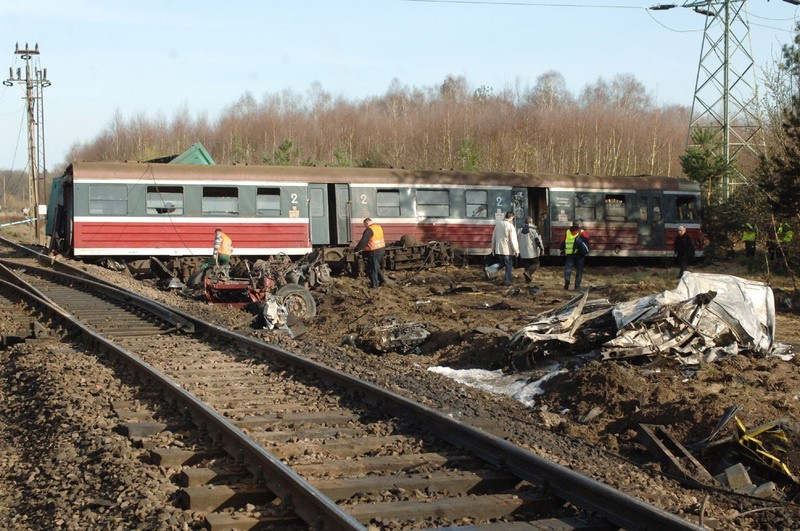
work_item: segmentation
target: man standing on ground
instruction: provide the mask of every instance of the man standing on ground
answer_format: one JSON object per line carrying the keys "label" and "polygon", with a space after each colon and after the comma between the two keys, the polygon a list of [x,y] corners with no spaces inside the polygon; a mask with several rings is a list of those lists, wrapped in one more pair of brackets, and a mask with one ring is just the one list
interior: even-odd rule
{"label": "man standing on ground", "polygon": [[533,222],[533,217],[528,217],[524,226],[518,230],[518,235],[520,254],[525,269],[523,275],[527,283],[532,282],[532,276],[538,268],[540,261],[539,256],[544,250],[540,236]]}
{"label": "man standing on ground", "polygon": [[678,234],[675,239],[674,245],[674,249],[680,269],[678,277],[680,279],[687,268],[690,260],[694,254],[694,245],[690,236],[687,234],[684,226],[679,226],[678,230]]}
{"label": "man standing on ground", "polygon": [[[500,260],[499,266],[505,266],[504,284],[511,285],[513,281],[512,273],[513,271],[513,258],[519,255],[519,244],[516,230],[514,224],[514,213],[510,211],[505,214],[505,219],[496,223],[493,233],[491,245],[492,251]],[[490,266],[485,269],[487,278],[491,278],[495,271]]]}
{"label": "man standing on ground", "polygon": [[757,228],[755,224],[751,223],[746,223],[742,234],[742,238],[745,248],[745,255],[747,258],[751,258],[755,257],[757,234]]}
{"label": "man standing on ground", "polygon": [[365,218],[363,221],[365,228],[361,238],[355,248],[356,252],[363,251],[366,259],[366,265],[367,273],[370,278],[372,288],[378,288],[381,282],[385,284],[385,279],[382,271],[381,266],[385,253],[385,244],[384,235],[382,227],[372,222],[371,218]]}
{"label": "man standing on ground", "polygon": [[[587,232],[580,228],[580,220],[575,220],[569,229],[565,232],[565,238],[561,245],[561,251],[564,252],[566,257],[564,275],[564,290],[569,289],[570,280],[573,268],[576,272],[574,290],[580,290],[582,280],[585,258],[588,253],[588,248],[589,236]],[[585,240],[585,246],[581,244],[581,240]]]}

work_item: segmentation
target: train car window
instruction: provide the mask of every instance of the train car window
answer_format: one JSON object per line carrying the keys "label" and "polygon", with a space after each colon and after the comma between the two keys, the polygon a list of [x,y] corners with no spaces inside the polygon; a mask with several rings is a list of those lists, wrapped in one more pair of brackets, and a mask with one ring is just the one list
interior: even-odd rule
{"label": "train car window", "polygon": [[695,221],[698,219],[697,212],[697,205],[696,196],[676,196],[676,213],[677,221]]}
{"label": "train car window", "polygon": [[574,206],[574,201],[571,193],[561,192],[553,192],[551,196],[551,220],[559,222],[567,222],[575,218],[573,210]]}
{"label": "train car window", "polygon": [[202,215],[235,215],[239,213],[238,198],[238,189],[235,187],[204,187],[202,201]]}
{"label": "train car window", "polygon": [[625,197],[623,194],[605,194],[605,219],[608,221],[625,221],[626,216]]}
{"label": "train car window", "polygon": [[177,186],[148,186],[146,198],[146,213],[149,215],[183,215],[184,196],[183,187]]}
{"label": "train car window", "polygon": [[325,215],[325,207],[323,190],[319,188],[309,188],[309,215],[312,217],[318,218]]}
{"label": "train car window", "polygon": [[400,194],[398,190],[378,190],[376,199],[377,207],[376,214],[380,217],[400,217]]}
{"label": "train car window", "polygon": [[584,220],[585,221],[592,221],[596,220],[596,207],[594,194],[585,192],[576,192],[575,197],[575,218]]}
{"label": "train car window", "polygon": [[662,205],[661,207],[662,197],[653,197],[653,221],[658,222],[662,221]]}
{"label": "train car window", "polygon": [[446,190],[417,190],[417,215],[425,217],[447,217],[450,215],[449,192]]}
{"label": "train car window", "polygon": [[127,192],[127,185],[121,184],[89,184],[89,215],[127,215],[128,211]]}
{"label": "train car window", "polygon": [[256,205],[256,216],[281,216],[280,188],[257,188]]}
{"label": "train car window", "polygon": [[649,219],[648,214],[647,197],[639,197],[639,220],[643,222],[648,222]]}
{"label": "train car window", "polygon": [[477,218],[484,218],[488,217],[488,192],[485,190],[467,190],[465,194],[466,206],[466,217]]}

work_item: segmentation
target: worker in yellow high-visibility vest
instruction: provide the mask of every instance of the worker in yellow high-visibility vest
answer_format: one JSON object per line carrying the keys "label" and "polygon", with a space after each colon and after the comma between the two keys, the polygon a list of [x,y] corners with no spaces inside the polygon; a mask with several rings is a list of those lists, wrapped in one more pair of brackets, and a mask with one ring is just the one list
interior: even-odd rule
{"label": "worker in yellow high-visibility vest", "polygon": [[745,246],[745,257],[751,258],[755,256],[757,237],[758,233],[756,225],[752,223],[746,223],[741,236]]}

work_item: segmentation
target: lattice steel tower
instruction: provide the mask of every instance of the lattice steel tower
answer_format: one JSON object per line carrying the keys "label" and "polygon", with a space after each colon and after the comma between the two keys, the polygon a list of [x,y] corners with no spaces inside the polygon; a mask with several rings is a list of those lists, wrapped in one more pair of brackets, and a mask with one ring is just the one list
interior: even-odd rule
{"label": "lattice steel tower", "polygon": [[[684,3],[684,7],[689,7],[706,17],[704,32],[691,115],[687,145],[692,145],[694,131],[698,129],[710,130],[721,145],[726,162],[730,162],[735,156],[745,150],[755,155],[761,155],[765,150],[757,90],[755,67],[746,8],[746,0],[705,0]],[[725,174],[722,185],[723,194],[727,199],[732,184]]]}
{"label": "lattice steel tower", "polygon": [[[706,17],[688,134],[687,146],[692,147],[694,130],[707,130],[719,143],[726,162],[730,162],[736,155],[745,152],[758,156],[765,152],[755,70],[746,5],[748,0],[687,0],[680,7],[688,8]],[[732,184],[728,176],[723,176],[723,194],[727,199]],[[650,8],[659,10],[679,7],[675,4],[663,4]],[[800,5],[800,0],[783,0],[789,4]]]}

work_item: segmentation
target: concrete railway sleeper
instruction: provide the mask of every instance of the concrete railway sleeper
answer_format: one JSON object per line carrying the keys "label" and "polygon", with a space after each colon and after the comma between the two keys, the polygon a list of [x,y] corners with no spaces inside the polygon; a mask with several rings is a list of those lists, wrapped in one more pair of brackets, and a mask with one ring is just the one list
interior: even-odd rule
{"label": "concrete railway sleeper", "polygon": [[[204,450],[152,448],[151,459],[160,465],[181,467],[179,504],[205,514],[210,529],[249,528],[286,523],[296,516],[265,516],[252,508],[287,506],[312,529],[362,529],[365,524],[386,528],[441,528],[468,525],[502,529],[541,525],[570,529],[701,529],[692,523],[394,393],[256,339],[249,338],[168,308],[149,309],[157,303],[106,289],[99,298],[99,286],[44,269],[16,266],[16,274],[8,267],[1,267],[8,289],[15,285],[28,304],[42,308],[51,303],[52,321],[63,322],[144,375],[145,380],[158,383],[170,402],[177,404],[214,441]],[[126,429],[131,437],[145,437],[164,428],[165,422],[131,415]],[[135,307],[127,316],[116,312]]]}

